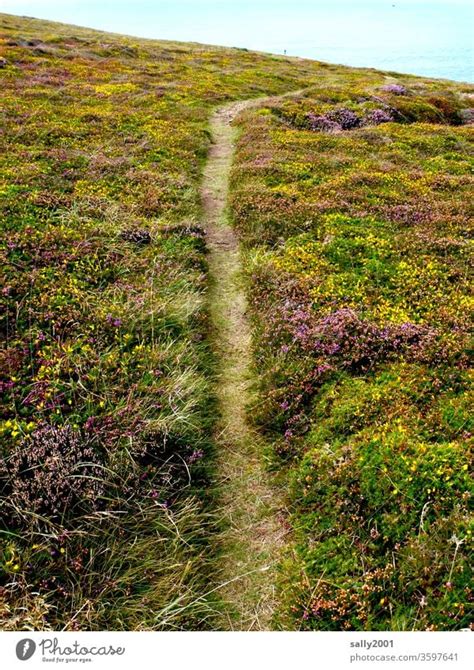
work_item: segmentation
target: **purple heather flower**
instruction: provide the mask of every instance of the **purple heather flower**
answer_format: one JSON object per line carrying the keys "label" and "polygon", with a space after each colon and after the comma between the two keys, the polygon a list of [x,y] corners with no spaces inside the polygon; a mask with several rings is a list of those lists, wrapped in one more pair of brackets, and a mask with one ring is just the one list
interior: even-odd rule
{"label": "purple heather flower", "polygon": [[95,426],[96,421],[96,417],[92,416],[88,417],[84,425],[84,429],[87,431],[91,431]]}
{"label": "purple heather flower", "polygon": [[374,126],[394,121],[393,117],[389,111],[379,108],[371,111],[365,116],[364,120],[367,125],[374,125]]}
{"label": "purple heather flower", "polygon": [[405,95],[407,94],[407,90],[403,85],[397,84],[389,84],[384,86],[383,86],[381,90],[396,95]]}
{"label": "purple heather flower", "polygon": [[317,115],[310,112],[306,117],[311,130],[327,132],[338,132],[342,130],[350,130],[361,126],[361,118],[353,111],[346,108],[340,108],[329,111],[326,115]]}
{"label": "purple heather flower", "polygon": [[194,450],[191,455],[187,458],[187,462],[188,464],[192,464],[201,459],[204,455],[204,454],[203,450],[198,449],[200,450]]}
{"label": "purple heather flower", "polygon": [[110,314],[108,314],[106,318],[107,322],[114,327],[118,328],[119,327],[123,324],[122,323],[121,319],[115,318]]}
{"label": "purple heather flower", "polygon": [[342,129],[340,124],[331,119],[327,116],[323,115],[316,115],[312,113],[308,113],[307,118],[311,130],[317,131],[332,132],[337,132]]}
{"label": "purple heather flower", "polygon": [[345,108],[340,108],[329,112],[328,117],[329,119],[338,123],[343,130],[348,130],[359,127],[361,124],[361,120],[357,114],[353,111],[349,109]]}

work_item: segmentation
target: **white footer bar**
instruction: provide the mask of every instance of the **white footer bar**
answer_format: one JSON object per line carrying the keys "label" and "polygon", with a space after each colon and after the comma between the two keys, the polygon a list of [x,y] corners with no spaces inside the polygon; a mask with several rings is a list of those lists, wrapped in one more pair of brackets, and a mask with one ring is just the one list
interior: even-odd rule
{"label": "white footer bar", "polygon": [[314,632],[229,633],[225,632],[50,632],[1,632],[0,637],[0,666],[2,670],[45,668],[56,666],[73,668],[145,670],[225,670],[229,669],[256,670],[303,670],[397,668],[401,670],[422,669],[466,670],[474,667],[474,636],[468,632],[443,633],[437,632],[392,633]]}

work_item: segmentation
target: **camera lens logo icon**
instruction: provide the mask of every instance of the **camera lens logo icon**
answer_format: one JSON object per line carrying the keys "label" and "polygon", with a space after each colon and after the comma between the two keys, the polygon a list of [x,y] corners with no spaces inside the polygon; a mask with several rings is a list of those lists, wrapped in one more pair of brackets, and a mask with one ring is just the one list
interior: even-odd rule
{"label": "camera lens logo icon", "polygon": [[16,655],[19,660],[27,660],[32,657],[36,650],[36,643],[31,639],[22,639],[17,643],[16,648]]}

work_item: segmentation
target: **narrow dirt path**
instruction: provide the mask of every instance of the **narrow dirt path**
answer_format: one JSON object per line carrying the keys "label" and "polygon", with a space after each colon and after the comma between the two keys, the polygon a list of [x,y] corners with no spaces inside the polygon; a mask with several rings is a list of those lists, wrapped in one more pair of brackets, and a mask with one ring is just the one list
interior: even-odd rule
{"label": "narrow dirt path", "polygon": [[246,299],[240,278],[241,267],[238,242],[228,219],[226,208],[229,174],[232,161],[235,133],[230,122],[244,108],[254,105],[255,101],[232,103],[218,110],[211,120],[212,144],[203,177],[202,198],[209,253],[210,287],[209,301],[212,326],[212,343],[218,364],[217,392],[220,418],[215,437],[217,456],[217,486],[219,494],[219,505],[224,517],[221,545],[221,572],[217,575],[224,604],[222,630],[269,630],[276,603],[275,592],[275,570],[286,532],[282,512],[282,498],[266,470],[263,458],[261,437],[248,425],[246,407],[250,399],[250,329],[247,317]]}

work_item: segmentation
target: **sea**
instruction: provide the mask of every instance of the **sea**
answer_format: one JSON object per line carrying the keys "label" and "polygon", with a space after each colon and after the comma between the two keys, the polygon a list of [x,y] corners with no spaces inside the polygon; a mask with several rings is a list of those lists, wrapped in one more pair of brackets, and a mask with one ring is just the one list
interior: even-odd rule
{"label": "sea", "polygon": [[231,46],[308,58],[346,65],[371,67],[398,72],[470,82],[474,82],[474,0],[103,0],[99,3],[94,0],[67,1],[61,0],[0,0],[0,11],[33,16],[144,37]]}

